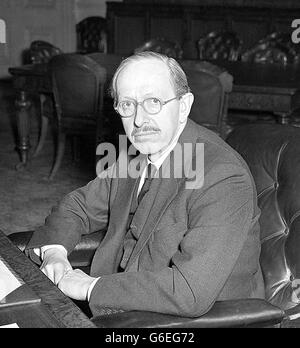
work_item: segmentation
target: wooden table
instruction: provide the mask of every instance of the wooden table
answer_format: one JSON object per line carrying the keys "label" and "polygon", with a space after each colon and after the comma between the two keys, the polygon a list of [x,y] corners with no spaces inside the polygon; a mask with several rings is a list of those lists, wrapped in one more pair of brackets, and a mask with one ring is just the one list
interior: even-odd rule
{"label": "wooden table", "polygon": [[[284,124],[290,123],[291,119],[290,117],[293,112],[300,108],[300,67],[294,66],[288,66],[284,67],[275,65],[269,65],[239,62],[232,62],[218,61],[213,63],[224,67],[234,78],[234,86],[229,98],[229,109],[238,111],[265,112],[273,113],[279,123]],[[29,128],[30,120],[28,110],[31,105],[30,95],[33,93],[51,93],[51,84],[48,70],[45,64],[9,68],[9,71],[14,79],[14,85],[17,91],[16,102],[19,139],[17,146],[21,155],[21,162],[17,168],[27,165],[28,157],[30,147],[29,132]],[[122,58],[121,56],[98,53],[90,55],[93,59],[106,68],[109,81]]]}
{"label": "wooden table", "polygon": [[0,326],[16,323],[20,328],[94,328],[96,327],[82,311],[67,297],[40,271],[38,267],[34,264],[0,231],[0,255],[4,260],[13,270],[31,289],[42,302],[27,304],[21,304],[8,307],[0,308]]}
{"label": "wooden table", "polygon": [[218,62],[218,64],[226,69],[234,78],[233,90],[230,96],[228,108],[234,110],[268,112],[273,113],[277,118],[278,123],[283,124],[287,124],[292,122],[291,116],[294,111],[300,108],[300,66],[289,65],[285,66],[274,64],[263,64],[240,62]]}

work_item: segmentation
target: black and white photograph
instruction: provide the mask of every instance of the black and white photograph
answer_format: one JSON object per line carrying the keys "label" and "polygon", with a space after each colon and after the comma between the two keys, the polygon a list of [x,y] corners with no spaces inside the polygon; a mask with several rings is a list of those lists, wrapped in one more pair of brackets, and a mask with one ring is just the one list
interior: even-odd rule
{"label": "black and white photograph", "polygon": [[0,0],[0,328],[96,328],[102,344],[137,344],[200,343],[202,328],[300,328],[300,1],[294,0]]}

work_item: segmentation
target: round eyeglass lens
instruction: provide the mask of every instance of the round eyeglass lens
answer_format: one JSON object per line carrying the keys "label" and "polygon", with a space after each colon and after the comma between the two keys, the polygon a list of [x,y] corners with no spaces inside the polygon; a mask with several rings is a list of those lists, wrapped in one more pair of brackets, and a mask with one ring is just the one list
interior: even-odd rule
{"label": "round eyeglass lens", "polygon": [[145,100],[144,99],[143,105],[145,110],[150,114],[155,114],[160,112],[162,106],[160,100],[156,98],[149,98]]}
{"label": "round eyeglass lens", "polygon": [[134,102],[130,101],[122,101],[124,102],[120,102],[119,105],[118,109],[119,113],[123,116],[132,116],[135,112],[135,106]]}

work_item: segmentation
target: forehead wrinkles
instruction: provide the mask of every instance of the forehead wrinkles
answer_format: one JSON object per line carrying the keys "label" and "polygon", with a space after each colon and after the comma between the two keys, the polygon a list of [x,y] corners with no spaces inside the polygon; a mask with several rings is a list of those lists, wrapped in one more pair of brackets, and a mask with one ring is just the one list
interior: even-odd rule
{"label": "forehead wrinkles", "polygon": [[[165,91],[167,86],[168,87],[175,91],[173,79],[169,68],[164,62],[152,59],[154,60],[148,60],[134,61],[123,67],[119,72],[116,78],[115,85],[115,89],[118,96],[120,88],[120,80],[122,85],[125,83],[125,87],[128,88],[128,86],[141,88],[146,90],[150,90],[153,85],[156,89],[161,87],[162,91]],[[162,84],[164,83],[168,84],[168,86]],[[128,84],[126,84],[128,80]]]}

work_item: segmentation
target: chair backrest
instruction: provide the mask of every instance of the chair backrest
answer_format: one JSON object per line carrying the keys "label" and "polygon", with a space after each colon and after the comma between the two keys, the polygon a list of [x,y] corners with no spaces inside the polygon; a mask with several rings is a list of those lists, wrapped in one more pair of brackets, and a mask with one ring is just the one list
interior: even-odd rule
{"label": "chair backrest", "polygon": [[183,51],[179,43],[170,41],[165,39],[166,38],[154,38],[147,41],[142,45],[134,50],[134,53],[137,53],[145,51],[151,51],[164,54],[165,55],[171,57],[175,59],[182,59],[183,53]]}
{"label": "chair backrest", "polygon": [[288,309],[300,303],[300,200],[300,129],[295,127],[286,125],[255,124],[235,128],[226,141],[240,153],[247,163],[253,175],[257,190],[259,206],[261,210],[260,222],[261,230],[261,264],[265,281],[266,299],[283,309]]}
{"label": "chair backrest", "polygon": [[214,31],[209,33],[205,36],[199,39],[197,43],[198,48],[199,60],[222,60],[237,61],[240,57],[241,52],[242,48],[242,41],[235,32],[229,31]]}
{"label": "chair backrest", "polygon": [[105,137],[112,143],[116,144],[116,148],[118,148],[118,135],[125,133],[121,119],[114,109],[110,91],[111,83],[112,78],[114,74],[124,57],[120,55],[114,54],[106,54],[97,52],[99,53],[94,53],[87,55],[92,59],[101,66],[105,68],[107,73],[107,77],[104,89],[104,106],[105,125],[104,130],[106,133]]}
{"label": "chair backrest", "polygon": [[107,77],[106,84],[105,92],[110,95],[110,89],[109,91],[111,80],[113,76],[113,75],[124,58],[123,56],[115,54],[108,54],[97,52],[98,53],[94,53],[88,54],[88,56],[101,66],[105,68],[107,73]]}
{"label": "chair backrest", "polygon": [[95,120],[101,113],[103,102],[103,87],[106,80],[106,70],[89,57],[84,55],[76,54],[63,54],[53,57],[50,62],[49,66],[52,78],[54,98],[57,115],[60,122],[63,122],[67,118],[74,120]]}
{"label": "chair backrest", "polygon": [[63,53],[62,50],[48,42],[44,41],[37,40],[32,42],[28,51],[27,55],[28,63],[32,64],[47,63],[48,63],[53,56],[58,55]]}
{"label": "chair backrest", "polygon": [[78,52],[82,53],[86,53],[101,52],[107,53],[107,28],[106,19],[102,17],[98,16],[91,16],[93,17],[88,17],[79,22],[76,26],[77,42],[77,48]]}
{"label": "chair backrest", "polygon": [[225,70],[211,63],[203,61],[182,61],[181,64],[187,75],[189,85],[195,97],[194,103],[189,117],[199,124],[204,126],[214,131],[224,138],[227,132],[226,127],[228,100],[229,93],[231,92],[233,83],[233,77]]}
{"label": "chair backrest", "polygon": [[265,63],[273,64],[276,63],[283,65],[290,64],[297,64],[300,59],[300,52],[298,46],[291,41],[291,35],[288,33],[275,32],[262,39],[255,45],[248,50],[243,53],[241,59],[246,62]]}

